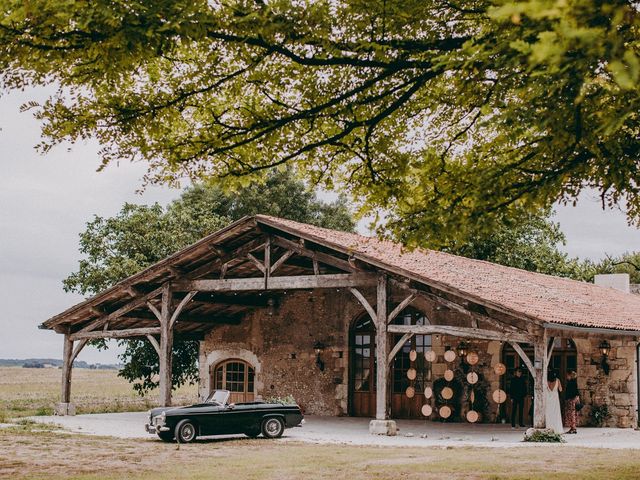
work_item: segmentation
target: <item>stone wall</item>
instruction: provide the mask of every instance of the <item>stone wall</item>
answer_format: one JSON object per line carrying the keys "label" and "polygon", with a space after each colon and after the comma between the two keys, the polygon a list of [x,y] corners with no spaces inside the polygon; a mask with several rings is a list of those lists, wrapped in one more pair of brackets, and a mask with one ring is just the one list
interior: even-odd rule
{"label": "stone wall", "polygon": [[[350,292],[341,290],[287,293],[279,306],[270,313],[266,310],[257,310],[247,316],[240,325],[227,325],[214,328],[201,344],[200,359],[201,395],[206,395],[210,388],[210,369],[221,360],[241,358],[253,365],[259,360],[259,367],[256,371],[256,393],[259,398],[293,396],[308,413],[327,415],[344,415],[347,411],[348,385],[348,338],[350,322],[364,312]],[[326,345],[322,358],[325,366],[322,372],[316,365],[316,358],[313,346],[318,340]],[[256,360],[249,362],[248,353],[254,355]]]}
{"label": "stone wall", "polygon": [[593,405],[608,405],[611,416],[603,425],[610,427],[634,427],[638,425],[637,408],[637,380],[636,355],[637,341],[633,338],[620,339],[609,340],[611,351],[608,357],[610,372],[606,375],[601,366],[602,355],[599,350],[600,339],[574,339],[578,352],[578,384],[582,400],[585,406],[580,416],[580,423],[587,426],[590,422],[590,413]]}
{"label": "stone wall", "polygon": [[[339,416],[348,414],[349,348],[349,328],[353,321],[365,313],[362,307],[347,289],[287,293],[278,307],[272,310],[262,309],[252,312],[238,325],[216,326],[200,345],[200,392],[203,397],[210,392],[210,371],[221,361],[240,358],[252,365],[256,370],[255,392],[258,398],[293,396],[307,413]],[[589,421],[590,405],[608,404],[612,415],[605,425],[610,426],[628,427],[637,425],[636,399],[637,399],[635,339],[609,340],[612,348],[609,360],[611,371],[607,377],[599,367],[601,356],[598,349],[599,339],[582,340],[574,338],[578,352],[578,370],[579,386],[585,406],[580,418],[583,425]],[[501,360],[502,342],[468,340],[471,349],[480,354],[480,361],[476,369],[489,381],[489,418],[484,421],[495,421],[498,407],[491,398],[491,393],[501,386],[500,379],[492,369]],[[460,338],[434,335],[431,342],[439,360],[433,365],[433,379],[441,377],[447,367],[442,358],[446,347],[457,349]],[[427,317],[436,323],[458,324],[461,320],[459,315],[450,311],[440,311],[427,301],[416,301],[413,306],[424,312]],[[313,346],[318,340],[327,346],[321,356],[326,368],[322,371],[316,366]],[[404,297],[402,291],[390,294],[390,302],[397,305]],[[374,291],[364,292],[374,306]]]}

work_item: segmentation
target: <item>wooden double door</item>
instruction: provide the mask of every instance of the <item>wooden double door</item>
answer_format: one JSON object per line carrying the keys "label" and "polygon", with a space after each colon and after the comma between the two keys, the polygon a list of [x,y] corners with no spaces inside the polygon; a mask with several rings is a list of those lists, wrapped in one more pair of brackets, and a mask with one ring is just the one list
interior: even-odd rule
{"label": "wooden double door", "polygon": [[254,401],[255,397],[254,387],[255,375],[254,367],[243,361],[238,359],[233,359],[219,363],[211,373],[213,378],[211,383],[214,389],[230,390],[230,403],[242,403]]}
{"label": "wooden double door", "polygon": [[[390,369],[391,397],[391,415],[395,418],[422,418],[421,409],[425,402],[423,390],[431,378],[430,366],[424,358],[424,352],[431,349],[431,335],[414,335],[395,356]],[[351,330],[350,341],[350,403],[350,416],[374,417],[376,413],[376,379],[375,328],[370,318],[366,316],[359,319]],[[404,325],[424,324],[425,318],[419,311],[408,309],[395,319],[394,323]],[[416,378],[410,381],[406,372],[411,368],[416,369]],[[401,339],[402,334],[393,335],[393,345]],[[411,398],[407,395],[407,387],[412,387],[414,394]],[[412,350],[416,351],[416,358],[411,361],[410,354]]]}

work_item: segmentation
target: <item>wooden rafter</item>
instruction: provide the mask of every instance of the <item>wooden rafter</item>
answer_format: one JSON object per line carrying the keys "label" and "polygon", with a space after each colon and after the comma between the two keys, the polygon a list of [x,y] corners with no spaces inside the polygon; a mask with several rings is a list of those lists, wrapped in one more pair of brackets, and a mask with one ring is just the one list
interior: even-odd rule
{"label": "wooden rafter", "polygon": [[296,253],[292,250],[287,250],[278,260],[272,264],[270,270],[270,274],[271,274],[275,273],[277,269],[285,263],[289,258],[295,254]]}
{"label": "wooden rafter", "polygon": [[277,246],[293,251],[298,255],[310,258],[316,261],[347,272],[352,272],[357,270],[346,260],[343,260],[332,255],[310,249],[306,246],[304,244],[298,243],[280,236],[274,235],[272,237],[272,243]]}
{"label": "wooden rafter", "polygon": [[350,288],[351,293],[354,295],[359,302],[365,309],[371,318],[374,323],[377,321],[377,314],[375,310],[364,296],[358,289],[354,288]]}
{"label": "wooden rafter", "polygon": [[150,334],[147,334],[146,337],[151,344],[158,355],[159,357],[160,355],[160,346],[158,342],[154,336]]}
{"label": "wooden rafter", "polygon": [[71,364],[75,360],[88,341],[88,339],[82,339],[84,340],[79,340],[77,344],[74,347],[71,357]]}
{"label": "wooden rafter", "polygon": [[138,298],[132,300],[120,308],[109,314],[94,320],[80,330],[80,332],[85,332],[101,328],[105,323],[110,322],[143,305],[149,300],[156,297],[162,293],[162,287],[160,287]]}
{"label": "wooden rafter", "polygon": [[387,323],[391,323],[400,313],[414,301],[417,295],[412,293],[407,297],[400,303],[399,303],[389,315],[387,319]]}
{"label": "wooden rafter", "polygon": [[414,334],[412,333],[405,333],[392,349],[388,357],[388,364],[391,365],[396,354],[401,350],[404,345]]}
{"label": "wooden rafter", "polygon": [[490,316],[475,312],[464,306],[445,298],[430,292],[409,287],[406,283],[391,279],[390,282],[395,286],[401,289],[405,290],[434,302],[448,308],[463,314],[469,317],[473,328],[477,328],[478,321],[487,323],[503,332],[511,332],[517,334],[527,334],[527,331],[507,323],[498,320]]}
{"label": "wooden rafter", "polygon": [[161,313],[154,304],[150,301],[149,300],[146,304],[150,311],[154,314],[158,321],[161,321],[161,317],[162,317]]}
{"label": "wooden rafter", "polygon": [[250,253],[249,252],[246,256],[263,274],[267,272],[266,271],[264,264],[261,262],[254,256]]}
{"label": "wooden rafter", "polygon": [[534,379],[536,375],[534,366],[531,362],[528,356],[524,351],[520,345],[516,342],[510,341],[509,343],[512,347],[518,354],[527,367],[529,371]]}
{"label": "wooden rafter", "polygon": [[187,303],[189,303],[198,292],[196,291],[190,291],[179,303],[173,312],[171,316],[169,324],[169,328],[173,328],[174,325],[178,317]]}

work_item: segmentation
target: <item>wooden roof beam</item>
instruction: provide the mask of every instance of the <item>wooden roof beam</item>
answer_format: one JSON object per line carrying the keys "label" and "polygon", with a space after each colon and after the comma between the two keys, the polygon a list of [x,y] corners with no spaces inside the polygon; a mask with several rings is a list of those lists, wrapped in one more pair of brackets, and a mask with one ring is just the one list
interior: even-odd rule
{"label": "wooden roof beam", "polygon": [[322,288],[341,288],[361,286],[371,286],[376,285],[376,274],[358,273],[356,274],[336,274],[271,277],[266,283],[264,277],[258,278],[242,278],[210,280],[206,279],[186,281],[177,281],[171,285],[177,291],[203,291],[220,292],[278,290],[309,289]]}
{"label": "wooden roof beam", "polygon": [[147,327],[145,328],[134,328],[122,330],[111,330],[87,331],[71,334],[69,338],[73,341],[77,340],[98,339],[126,338],[139,337],[145,337],[148,335],[160,335],[160,327]]}
{"label": "wooden roof beam", "polygon": [[395,325],[391,324],[387,329],[389,333],[400,333],[404,334],[409,333],[426,335],[435,334],[439,334],[455,336],[463,338],[472,338],[490,340],[495,340],[508,342],[531,343],[534,341],[535,337],[531,335],[520,334],[508,332],[507,333],[488,330],[464,327],[457,327],[442,325]]}

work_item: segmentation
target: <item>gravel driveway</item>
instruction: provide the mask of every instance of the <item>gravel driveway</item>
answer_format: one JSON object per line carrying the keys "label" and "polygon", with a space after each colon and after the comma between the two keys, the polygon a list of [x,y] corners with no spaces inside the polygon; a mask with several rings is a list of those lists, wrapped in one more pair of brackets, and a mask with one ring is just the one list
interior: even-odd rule
{"label": "gravel driveway", "polygon": [[[303,427],[286,430],[283,440],[319,443],[333,443],[359,445],[402,446],[462,446],[507,447],[530,445],[521,442],[525,429],[513,430],[507,425],[485,424],[446,424],[416,420],[398,421],[399,433],[396,437],[374,436],[368,433],[369,419],[345,417],[325,417],[309,415],[305,417],[306,422]],[[58,424],[71,432],[127,438],[157,438],[146,433],[144,428],[147,418],[146,412],[129,412],[125,413],[94,414],[60,417],[56,416],[31,417],[38,422]],[[640,432],[632,429],[581,428],[576,435],[565,435],[568,445],[596,448],[625,448],[640,449]],[[546,447],[558,446],[558,444],[545,444]]]}

